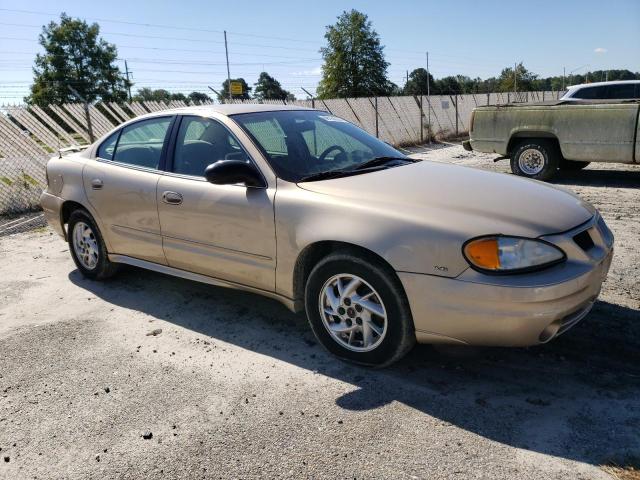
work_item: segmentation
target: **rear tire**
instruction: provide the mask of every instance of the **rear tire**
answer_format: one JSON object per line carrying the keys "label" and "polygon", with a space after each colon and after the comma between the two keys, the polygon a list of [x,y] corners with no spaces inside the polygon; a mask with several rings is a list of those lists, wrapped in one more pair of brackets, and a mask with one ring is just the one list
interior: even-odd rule
{"label": "rear tire", "polygon": [[512,172],[517,175],[538,180],[547,180],[551,178],[556,174],[560,161],[561,155],[558,148],[553,142],[542,139],[527,139],[517,144],[512,154],[510,163]]}
{"label": "rear tire", "polygon": [[[403,289],[392,269],[373,258],[365,258],[348,251],[334,253],[326,257],[315,266],[308,277],[305,290],[305,301],[306,313],[312,330],[320,343],[329,351],[342,359],[361,364],[380,367],[390,365],[404,356],[415,345],[415,332],[409,304]],[[346,288],[353,281],[352,288]]]}
{"label": "rear tire", "polygon": [[578,171],[583,169],[588,166],[592,162],[580,161],[575,161],[567,160],[563,159],[560,163],[559,167],[561,171]]}
{"label": "rear tire", "polygon": [[105,244],[100,232],[93,218],[86,210],[79,209],[72,212],[68,221],[68,239],[71,255],[79,271],[85,277],[94,280],[104,280],[113,276],[118,271],[118,265],[109,260]]}

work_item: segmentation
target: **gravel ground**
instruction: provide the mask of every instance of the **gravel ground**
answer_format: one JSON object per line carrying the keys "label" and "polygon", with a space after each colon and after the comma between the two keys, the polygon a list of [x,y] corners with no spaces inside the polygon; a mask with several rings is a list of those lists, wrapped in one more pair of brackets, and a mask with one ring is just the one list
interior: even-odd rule
{"label": "gravel ground", "polygon": [[[616,235],[616,255],[601,297],[589,318],[549,345],[526,349],[436,349],[421,345],[392,369],[371,370],[345,364],[328,355],[315,341],[301,316],[293,315],[276,302],[250,294],[212,287],[131,268],[107,283],[88,282],[77,273],[64,242],[47,229],[0,237],[0,478],[460,478],[587,479],[610,478],[601,466],[610,463],[631,467],[640,454],[640,167],[598,165],[557,181],[597,205]],[[506,172],[507,162],[491,163],[492,156],[466,152],[458,146],[414,151],[423,158]]]}

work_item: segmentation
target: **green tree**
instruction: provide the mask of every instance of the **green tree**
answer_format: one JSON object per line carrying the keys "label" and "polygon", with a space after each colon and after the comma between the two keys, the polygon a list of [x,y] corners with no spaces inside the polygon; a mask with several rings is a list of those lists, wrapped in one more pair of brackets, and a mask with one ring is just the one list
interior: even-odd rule
{"label": "green tree", "polygon": [[134,101],[154,101],[168,103],[173,100],[188,102],[186,101],[192,100],[192,95],[197,95],[199,99],[202,94],[206,99],[210,100],[210,98],[204,94],[197,92],[191,92],[188,96],[179,92],[175,93],[171,93],[167,90],[163,89],[157,89],[155,90],[145,87],[137,91],[133,98]]}
{"label": "green tree", "polygon": [[[434,87],[435,83],[432,75],[427,73],[426,69],[422,68],[416,68],[409,75],[409,79],[403,89],[403,94],[408,95],[425,95],[429,92],[434,93]],[[428,88],[427,79],[429,79],[429,90]]]}
{"label": "green tree", "polygon": [[393,91],[393,86],[387,76],[387,68],[389,64],[385,59],[379,36],[366,15],[355,10],[344,12],[338,17],[336,24],[328,26],[325,36],[328,45],[320,50],[324,60],[322,71],[322,76],[318,89],[319,98],[354,97],[377,95],[387,95]]}
{"label": "green tree", "polygon": [[282,88],[280,82],[266,72],[261,72],[254,89],[254,98],[261,100],[295,100],[295,96],[288,91]]}
{"label": "green tree", "polygon": [[172,96],[170,92],[164,89],[158,89],[154,90],[150,88],[144,87],[137,91],[133,98],[134,101],[153,101],[164,102],[166,103],[172,100]]}
{"label": "green tree", "polygon": [[[248,85],[244,78],[239,78],[235,79],[231,79],[232,82],[240,82],[243,87],[243,95],[232,95],[232,99],[238,99],[247,100],[251,98],[250,95],[252,88],[248,86]],[[229,99],[229,81],[225,79],[222,85],[222,89],[218,95],[218,100],[222,102]]]}
{"label": "green tree", "polygon": [[436,80],[436,92],[441,95],[454,95],[463,93],[463,90],[457,76],[449,76]]}
{"label": "green tree", "polygon": [[[514,91],[517,87],[518,91],[531,91],[534,83],[538,76],[526,69],[522,63],[516,65],[516,74],[514,78],[514,68],[507,68],[503,69],[498,79],[498,87],[499,91],[504,92]],[[515,87],[513,82],[517,82]]]}
{"label": "green tree", "polygon": [[99,37],[100,27],[95,23],[90,25],[79,19],[73,19],[62,12],[59,23],[53,21],[43,27],[38,39],[45,52],[36,55],[33,68],[34,82],[31,88],[31,94],[25,98],[25,102],[42,106],[52,103],[57,104],[78,101],[77,97],[69,90],[70,85],[89,102],[100,101],[122,101],[126,99],[128,83],[115,63],[117,56],[116,47]]}
{"label": "green tree", "polygon": [[191,92],[188,96],[189,101],[192,103],[200,104],[205,103],[209,103],[213,100],[206,94],[201,92],[199,92],[193,91],[195,92]]}

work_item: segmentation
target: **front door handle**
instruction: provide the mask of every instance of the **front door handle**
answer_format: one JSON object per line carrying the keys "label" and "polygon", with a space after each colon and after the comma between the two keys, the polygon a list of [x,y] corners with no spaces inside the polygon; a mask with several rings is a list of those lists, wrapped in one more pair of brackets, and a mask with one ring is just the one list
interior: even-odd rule
{"label": "front door handle", "polygon": [[183,196],[179,193],[170,191],[166,191],[162,194],[162,198],[163,202],[172,205],[178,205],[182,203],[183,201]]}
{"label": "front door handle", "polygon": [[101,179],[97,178],[96,178],[91,181],[91,186],[93,190],[99,190],[103,188],[103,182]]}

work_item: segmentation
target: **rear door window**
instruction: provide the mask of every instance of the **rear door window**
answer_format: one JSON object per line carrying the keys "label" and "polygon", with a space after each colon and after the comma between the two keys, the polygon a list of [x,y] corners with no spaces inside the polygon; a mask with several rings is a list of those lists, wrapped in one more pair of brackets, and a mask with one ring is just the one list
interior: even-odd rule
{"label": "rear door window", "polygon": [[[160,117],[140,121],[129,125],[123,128],[117,141],[112,154],[108,153],[110,148],[107,144],[111,138],[101,145],[98,151],[98,155],[103,158],[117,162],[136,166],[154,169],[158,169],[161,157],[163,147],[171,121],[172,117]],[[101,148],[107,156],[107,157],[101,156]],[[109,154],[112,158],[108,158]]]}

